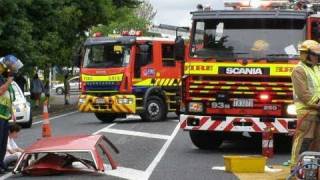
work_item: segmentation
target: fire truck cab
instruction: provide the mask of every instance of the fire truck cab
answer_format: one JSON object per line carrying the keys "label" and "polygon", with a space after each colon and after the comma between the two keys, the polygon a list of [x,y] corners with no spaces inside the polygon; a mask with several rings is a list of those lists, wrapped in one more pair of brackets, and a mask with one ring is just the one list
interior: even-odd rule
{"label": "fire truck cab", "polygon": [[97,37],[89,38],[84,44],[84,51],[81,62],[81,86],[82,92],[78,104],[80,112],[93,112],[100,121],[107,122],[112,122],[115,118],[124,117],[128,114],[138,114],[146,121],[157,121],[164,120],[168,112],[177,112],[179,96],[178,91],[180,84],[180,80],[182,65],[182,61],[176,61],[174,57],[174,39],[128,36],[120,36],[118,37]]}
{"label": "fire truck cab", "polygon": [[271,1],[263,1],[265,7],[255,8],[249,8],[247,3],[246,8],[241,8],[241,3],[228,4],[235,9],[225,10],[214,10],[202,9],[191,13],[193,22],[189,45],[185,59],[185,69],[182,81],[182,107],[184,111],[180,117],[181,128],[189,132],[193,144],[199,148],[204,149],[218,148],[224,140],[238,138],[245,136],[261,135],[267,128],[271,128],[275,135],[289,135],[296,129],[296,114],[293,100],[292,85],[290,76],[293,68],[299,60],[298,45],[306,39],[311,39],[319,41],[319,30],[320,16],[307,10],[299,10],[287,9],[289,2],[279,1],[275,4]]}

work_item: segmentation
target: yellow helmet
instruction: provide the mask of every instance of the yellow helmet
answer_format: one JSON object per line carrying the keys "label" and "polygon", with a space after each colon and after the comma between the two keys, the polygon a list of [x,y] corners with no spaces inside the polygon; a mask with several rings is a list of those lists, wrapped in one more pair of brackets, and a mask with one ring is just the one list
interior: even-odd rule
{"label": "yellow helmet", "polygon": [[319,45],[319,43],[313,40],[305,40],[305,41],[301,43],[298,47],[298,50],[301,51],[307,52],[309,49],[315,47]]}
{"label": "yellow helmet", "polygon": [[314,46],[309,48],[309,54],[313,54],[319,56],[320,54],[320,46],[318,45],[319,46]]}

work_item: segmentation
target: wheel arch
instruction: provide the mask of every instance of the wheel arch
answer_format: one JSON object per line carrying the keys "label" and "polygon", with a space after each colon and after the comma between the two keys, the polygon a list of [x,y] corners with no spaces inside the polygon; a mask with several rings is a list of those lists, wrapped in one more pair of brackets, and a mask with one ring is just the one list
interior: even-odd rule
{"label": "wheel arch", "polygon": [[166,95],[165,93],[161,88],[157,87],[153,87],[148,89],[143,97],[143,107],[145,107],[147,103],[148,97],[155,96],[156,96],[162,99],[167,109]]}

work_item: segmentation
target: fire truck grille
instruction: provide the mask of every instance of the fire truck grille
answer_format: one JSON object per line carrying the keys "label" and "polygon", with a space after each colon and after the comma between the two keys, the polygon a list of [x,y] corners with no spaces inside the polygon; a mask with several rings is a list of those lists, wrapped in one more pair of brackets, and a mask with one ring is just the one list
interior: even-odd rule
{"label": "fire truck grille", "polygon": [[86,90],[89,91],[109,91],[113,90],[114,92],[114,90],[118,91],[119,89],[119,83],[117,82],[87,82],[86,85]]}
{"label": "fire truck grille", "polygon": [[188,101],[201,101],[208,102],[223,101],[227,101],[231,102],[235,99],[253,99],[256,104],[261,104],[260,99],[262,94],[267,94],[269,97],[270,103],[277,104],[288,104],[293,103],[292,83],[290,77],[275,78],[271,77],[266,78],[266,77],[261,78],[257,77],[223,77],[225,78],[217,77],[204,77],[199,76],[195,77],[192,77],[186,81],[186,93]]}

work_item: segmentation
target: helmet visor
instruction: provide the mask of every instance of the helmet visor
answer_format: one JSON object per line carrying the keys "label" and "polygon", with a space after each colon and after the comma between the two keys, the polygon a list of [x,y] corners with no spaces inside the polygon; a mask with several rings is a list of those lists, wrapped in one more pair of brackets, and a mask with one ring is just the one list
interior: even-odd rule
{"label": "helmet visor", "polygon": [[13,73],[17,73],[23,66],[23,63],[18,59],[18,60],[12,63],[8,64],[7,65],[11,72],[12,71]]}

